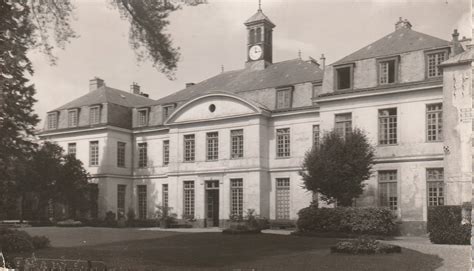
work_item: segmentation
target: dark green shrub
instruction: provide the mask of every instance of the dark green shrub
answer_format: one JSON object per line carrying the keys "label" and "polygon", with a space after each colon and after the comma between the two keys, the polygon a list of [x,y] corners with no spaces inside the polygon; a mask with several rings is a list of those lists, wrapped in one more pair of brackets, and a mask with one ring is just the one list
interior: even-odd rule
{"label": "dark green shrub", "polygon": [[299,216],[297,223],[298,231],[303,232],[323,232],[364,234],[379,235],[392,235],[396,229],[395,217],[389,209],[377,207],[366,207],[362,208],[352,207],[324,208],[318,208],[314,206],[311,206],[300,210],[298,214]]}
{"label": "dark green shrub", "polygon": [[39,249],[46,248],[50,247],[50,240],[45,236],[33,236],[31,239],[33,246],[35,249]]}
{"label": "dark green shrub", "polygon": [[11,253],[14,252],[30,252],[34,250],[34,246],[28,233],[21,231],[13,230],[12,232],[6,233],[0,235],[0,245],[3,252]]}
{"label": "dark green shrub", "polygon": [[[427,228],[431,242],[437,244],[469,244],[471,236],[471,227],[470,218],[471,206],[464,205],[466,206],[430,206],[428,209],[428,219]],[[462,211],[463,207],[467,216],[463,222]]]}
{"label": "dark green shrub", "polygon": [[331,247],[331,252],[334,253],[363,254],[371,254],[394,253],[401,253],[401,247],[399,246],[381,243],[375,239],[363,237],[352,240],[347,240],[338,242],[335,246]]}
{"label": "dark green shrub", "polygon": [[106,214],[105,218],[104,223],[106,227],[115,227],[117,226],[117,222],[115,213],[111,211],[108,211]]}

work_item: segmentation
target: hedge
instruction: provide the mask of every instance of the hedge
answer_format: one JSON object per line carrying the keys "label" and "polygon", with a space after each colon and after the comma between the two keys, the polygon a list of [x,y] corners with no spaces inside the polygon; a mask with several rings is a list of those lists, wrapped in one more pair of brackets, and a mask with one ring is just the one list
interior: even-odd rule
{"label": "hedge", "polygon": [[[428,219],[427,228],[431,242],[437,244],[470,244],[471,232],[471,216],[470,218],[471,210],[471,205],[465,205],[463,206],[430,206],[428,209]],[[462,211],[464,207],[467,216],[464,224],[462,224]]]}
{"label": "hedge", "polygon": [[391,211],[387,208],[373,207],[349,207],[327,208],[319,208],[312,206],[299,210],[298,216],[297,227],[299,232],[308,233],[320,233],[324,232],[341,233],[365,234],[376,235],[393,235],[396,231],[396,227],[395,218]]}
{"label": "hedge", "polygon": [[397,253],[401,253],[401,247],[396,245],[386,244],[380,242],[374,239],[368,238],[357,238],[359,239],[340,241],[335,246],[331,247],[331,252],[334,253],[359,254],[378,254]]}
{"label": "hedge", "polygon": [[30,252],[36,249],[46,248],[50,246],[50,242],[48,238],[44,236],[30,236],[27,232],[23,231],[6,228],[0,228],[0,251],[11,253],[14,252]]}

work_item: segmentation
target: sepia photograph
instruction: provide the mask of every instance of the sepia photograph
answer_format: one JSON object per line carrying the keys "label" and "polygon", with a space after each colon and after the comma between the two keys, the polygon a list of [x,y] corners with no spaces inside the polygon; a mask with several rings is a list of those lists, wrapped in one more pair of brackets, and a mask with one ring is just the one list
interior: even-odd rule
{"label": "sepia photograph", "polygon": [[66,271],[217,270],[240,271],[368,270],[473,271],[472,237],[473,149],[472,72],[474,68],[472,42],[473,25],[472,0],[0,0],[0,271]]}

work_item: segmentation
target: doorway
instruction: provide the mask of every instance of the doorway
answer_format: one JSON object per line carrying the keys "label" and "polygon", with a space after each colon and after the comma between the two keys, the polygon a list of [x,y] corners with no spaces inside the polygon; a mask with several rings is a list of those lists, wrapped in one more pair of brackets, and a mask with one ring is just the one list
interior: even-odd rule
{"label": "doorway", "polygon": [[206,200],[205,204],[206,208],[205,207],[206,214],[205,227],[219,227],[219,181],[205,181],[205,200]]}

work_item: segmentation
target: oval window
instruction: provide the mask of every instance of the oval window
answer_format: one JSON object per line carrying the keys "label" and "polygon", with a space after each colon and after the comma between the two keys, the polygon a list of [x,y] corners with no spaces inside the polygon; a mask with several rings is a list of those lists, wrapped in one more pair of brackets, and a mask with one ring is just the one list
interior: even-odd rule
{"label": "oval window", "polygon": [[216,108],[217,107],[213,104],[212,103],[209,107],[209,111],[212,112],[214,112]]}

